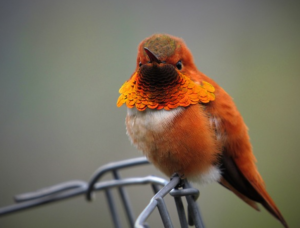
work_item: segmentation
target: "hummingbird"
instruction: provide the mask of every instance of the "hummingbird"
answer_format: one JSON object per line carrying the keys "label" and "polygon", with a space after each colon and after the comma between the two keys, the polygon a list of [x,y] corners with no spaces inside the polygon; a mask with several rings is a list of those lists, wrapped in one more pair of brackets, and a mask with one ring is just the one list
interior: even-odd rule
{"label": "hummingbird", "polygon": [[259,210],[257,203],[259,203],[287,228],[287,224],[279,210],[266,190],[264,182],[255,165],[256,159],[253,153],[247,127],[233,100],[223,88],[210,78],[198,70],[193,60],[192,54],[182,39],[166,34],[155,34],[141,41],[138,47],[135,71],[119,90],[120,95],[117,102],[118,107],[126,104],[127,108],[126,125],[127,133],[133,145],[143,152],[150,162],[162,172],[168,176],[177,173],[183,178],[200,183],[217,182],[235,194],[254,209]]}

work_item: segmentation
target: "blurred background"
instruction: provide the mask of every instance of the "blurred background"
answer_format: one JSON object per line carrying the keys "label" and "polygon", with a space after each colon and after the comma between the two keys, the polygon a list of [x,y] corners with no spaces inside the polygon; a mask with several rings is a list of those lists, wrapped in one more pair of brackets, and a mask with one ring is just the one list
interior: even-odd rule
{"label": "blurred background", "polygon": [[[262,0],[246,1],[231,0],[179,1],[142,1],[138,0],[122,1],[59,1],[55,0],[31,1],[12,1],[0,1],[0,207],[14,203],[12,197],[17,194],[35,190],[73,179],[87,180],[98,167],[109,162],[142,156],[131,144],[125,133],[126,107],[117,108],[118,89],[130,76],[135,68],[137,45],[145,38],[155,33],[168,33],[183,38],[193,53],[195,62],[199,69],[219,83],[234,99],[249,129],[258,168],[266,183],[268,190],[291,227],[298,227],[300,223],[299,212],[300,197],[299,154],[300,98],[299,86],[300,80],[300,55],[299,4],[295,1],[266,1]],[[112,227],[103,193],[98,193],[95,202],[88,203],[81,197],[6,216],[0,218],[0,227]],[[255,211],[226,189],[216,183],[205,186],[194,185],[202,191],[199,201],[206,227],[246,227],[282,227],[264,208],[259,212]],[[128,188],[137,215],[151,199],[151,189],[146,186]],[[150,166],[146,168],[127,170],[126,176],[163,175]],[[149,222],[152,227],[162,227],[160,220],[150,217]],[[174,223],[178,225],[173,203],[170,199],[169,207],[174,218]]]}

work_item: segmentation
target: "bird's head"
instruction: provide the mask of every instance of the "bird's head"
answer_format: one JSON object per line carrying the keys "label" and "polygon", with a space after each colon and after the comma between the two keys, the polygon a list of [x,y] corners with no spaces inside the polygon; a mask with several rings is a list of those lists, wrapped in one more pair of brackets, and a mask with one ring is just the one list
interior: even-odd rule
{"label": "bird's head", "polygon": [[191,104],[195,104],[200,102],[205,103],[214,100],[214,87],[208,83],[203,81],[201,83],[195,82],[191,79],[191,75],[194,75],[197,70],[193,62],[192,55],[182,39],[164,34],[155,34],[141,42],[138,48],[138,52],[136,64],[136,70],[129,80],[121,87],[119,91],[121,95],[118,100],[117,106],[121,106],[124,102],[130,108],[135,107],[142,112],[145,108],[156,109],[162,109],[169,110],[181,106],[186,107]]}
{"label": "bird's head", "polygon": [[158,66],[161,68],[167,68],[171,71],[179,71],[185,73],[191,70],[196,70],[191,53],[187,47],[182,39],[168,35],[164,34],[156,34],[148,38],[147,38],[141,42],[138,48],[138,52],[136,66],[136,71],[137,71],[145,66],[149,68],[156,66]]}

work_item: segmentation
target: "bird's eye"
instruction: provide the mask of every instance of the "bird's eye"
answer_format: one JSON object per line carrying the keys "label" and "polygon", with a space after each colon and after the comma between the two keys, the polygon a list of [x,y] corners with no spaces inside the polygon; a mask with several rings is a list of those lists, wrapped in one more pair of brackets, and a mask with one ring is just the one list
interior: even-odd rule
{"label": "bird's eye", "polygon": [[180,70],[182,69],[182,64],[181,60],[177,62],[176,65],[177,69]]}
{"label": "bird's eye", "polygon": [[143,66],[142,65],[141,61],[140,63],[139,61],[139,67]]}

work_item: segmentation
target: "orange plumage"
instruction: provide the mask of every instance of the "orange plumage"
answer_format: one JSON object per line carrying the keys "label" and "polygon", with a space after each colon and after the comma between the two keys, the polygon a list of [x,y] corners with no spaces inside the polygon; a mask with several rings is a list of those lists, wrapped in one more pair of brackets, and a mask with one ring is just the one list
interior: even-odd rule
{"label": "orange plumage", "polygon": [[262,179],[256,168],[255,161],[246,126],[232,99],[216,82],[197,70],[191,53],[183,41],[179,38],[164,34],[157,34],[143,40],[139,45],[135,72],[131,77],[120,89],[121,94],[117,103],[118,107],[125,103],[128,108],[126,120],[127,132],[133,144],[137,146],[157,168],[169,176],[176,172],[189,179],[204,182],[217,181],[232,191],[239,197],[254,208],[258,209],[256,202],[260,203],[286,227],[288,226],[280,212],[266,190]]}

